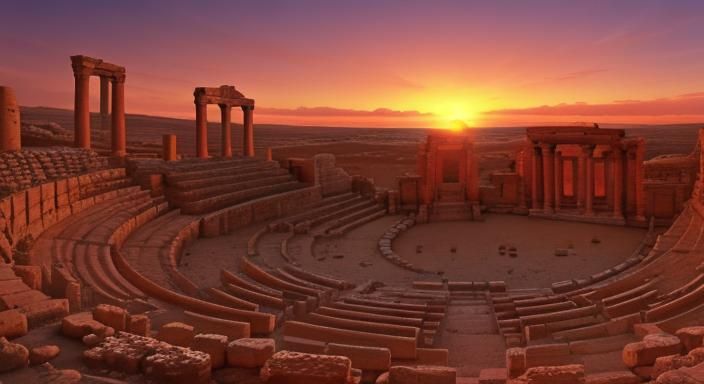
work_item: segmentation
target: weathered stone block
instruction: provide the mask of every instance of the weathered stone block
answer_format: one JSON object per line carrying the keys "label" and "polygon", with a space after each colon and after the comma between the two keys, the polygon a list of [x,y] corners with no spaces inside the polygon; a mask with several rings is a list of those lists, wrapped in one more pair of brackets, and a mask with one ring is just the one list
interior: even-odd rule
{"label": "weathered stone block", "polygon": [[80,339],[89,334],[95,334],[101,336],[110,336],[114,333],[114,329],[103,324],[93,319],[91,312],[81,312],[75,314],[69,315],[63,318],[62,323],[62,333],[68,337]]}
{"label": "weathered stone block", "polygon": [[265,364],[261,369],[260,376],[263,381],[273,384],[306,384],[310,383],[323,384],[347,384],[351,371],[351,362],[348,358],[340,356],[315,355],[303,353],[286,351],[280,351],[273,355]]}
{"label": "weathered stone block", "polygon": [[165,324],[160,328],[157,338],[160,340],[170,344],[183,347],[187,347],[191,346],[195,335],[193,327],[187,324],[176,322]]}
{"label": "weathered stone block", "polygon": [[9,342],[4,337],[0,337],[0,373],[10,371],[27,366],[29,355],[27,348],[19,344]]}
{"label": "weathered stone block", "polygon": [[689,327],[683,328],[677,331],[676,335],[681,341],[686,351],[690,351],[703,345],[704,335],[704,326],[695,326],[693,327]]}
{"label": "weathered stone block", "polygon": [[127,328],[127,320],[128,314],[125,309],[115,306],[104,304],[99,304],[92,310],[93,319],[106,325],[113,328],[116,332],[125,331]]}
{"label": "weathered stone block", "polygon": [[513,384],[584,384],[585,382],[584,365],[573,365],[554,366],[540,367],[536,367],[528,368],[524,374],[510,382]]}
{"label": "weathered stone block", "polygon": [[130,315],[128,321],[128,327],[127,331],[134,334],[142,336],[150,336],[151,326],[150,318],[145,315]]}
{"label": "weathered stone block", "polygon": [[420,383],[445,384],[456,384],[456,368],[435,366],[417,366],[413,367],[407,366],[392,366],[389,371],[389,384],[416,384]]}
{"label": "weathered stone block", "polygon": [[677,336],[661,333],[659,334],[651,334],[644,337],[642,341],[628,344],[623,349],[622,357],[625,365],[630,368],[641,366],[646,366],[653,365],[658,357],[676,354],[679,354],[682,349],[682,344]]}
{"label": "weathered stone block", "polygon": [[42,364],[51,360],[58,356],[60,352],[60,348],[55,345],[46,345],[37,347],[31,349],[29,355],[29,359],[30,365],[37,365]]}
{"label": "weathered stone block", "polygon": [[5,337],[12,338],[25,335],[28,331],[28,322],[26,316],[16,309],[11,310],[0,311],[0,337]]}
{"label": "weathered stone block", "polygon": [[228,365],[233,367],[252,368],[262,367],[266,361],[274,355],[275,351],[275,342],[273,339],[259,338],[243,338],[231,342],[227,348],[227,357]]}
{"label": "weathered stone block", "polygon": [[225,366],[226,360],[226,354],[228,343],[228,336],[211,334],[197,334],[194,338],[191,349],[207,353],[210,357],[212,368],[215,369]]}

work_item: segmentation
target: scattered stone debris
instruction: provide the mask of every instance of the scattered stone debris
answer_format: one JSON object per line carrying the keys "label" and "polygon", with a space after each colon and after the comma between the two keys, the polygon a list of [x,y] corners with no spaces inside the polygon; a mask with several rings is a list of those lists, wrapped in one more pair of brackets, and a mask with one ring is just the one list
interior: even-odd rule
{"label": "scattered stone debris", "polygon": [[345,256],[342,254],[335,254],[337,255],[333,255],[332,258],[335,259],[343,259]]}
{"label": "scattered stone debris", "polygon": [[560,257],[564,257],[569,256],[569,249],[561,248],[559,248],[555,250],[554,255]]}
{"label": "scattered stone debris", "polygon": [[423,249],[423,245],[417,245],[416,248],[416,253],[418,254],[422,253]]}
{"label": "scattered stone debris", "polygon": [[451,254],[452,253],[456,253],[457,251],[457,250],[456,246],[452,246],[450,249]]}
{"label": "scattered stone debris", "polygon": [[15,370],[27,366],[29,359],[29,352],[26,347],[20,344],[9,342],[5,337],[0,337],[0,373]]}
{"label": "scattered stone debris", "polygon": [[[392,242],[402,233],[413,227],[416,223],[415,219],[411,216],[400,219],[390,227],[386,231],[378,241],[378,249],[382,256],[392,263],[405,269],[418,273],[436,273],[415,266],[411,263],[394,252],[392,248]],[[416,247],[416,253],[421,253],[423,246],[418,244]]]}
{"label": "scattered stone debris", "polygon": [[359,263],[360,266],[365,268],[368,267],[372,266],[374,264],[368,261],[363,261]]}
{"label": "scattered stone debris", "polygon": [[591,239],[591,243],[596,244],[600,244],[601,242],[600,238],[594,237]]}
{"label": "scattered stone debris", "polygon": [[53,359],[58,356],[60,352],[60,348],[55,345],[46,345],[37,347],[31,349],[29,355],[29,361],[30,365],[39,365],[47,362]]}

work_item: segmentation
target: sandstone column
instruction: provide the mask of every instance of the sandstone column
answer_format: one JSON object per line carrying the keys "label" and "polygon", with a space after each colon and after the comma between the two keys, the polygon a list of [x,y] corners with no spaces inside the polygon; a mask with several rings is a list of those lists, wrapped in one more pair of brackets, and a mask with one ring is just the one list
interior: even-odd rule
{"label": "sandstone column", "polygon": [[163,160],[168,161],[172,161],[177,160],[177,139],[175,134],[164,134],[163,137]]}
{"label": "sandstone column", "polygon": [[543,200],[545,213],[549,214],[553,212],[554,183],[554,154],[555,144],[540,143],[543,161],[543,175],[544,195]]}
{"label": "sandstone column", "polygon": [[242,106],[243,114],[243,156],[254,157],[254,143],[253,120],[253,114],[254,106]]}
{"label": "sandstone column", "polygon": [[586,180],[587,180],[586,171],[587,157],[588,159],[589,154],[585,146],[582,146],[578,157],[577,172],[577,185],[576,189],[577,205],[578,211],[581,211],[585,204]]}
{"label": "sandstone column", "polygon": [[231,127],[231,106],[226,104],[220,104],[221,114],[221,156],[227,158],[232,157]]}
{"label": "sandstone column", "polygon": [[593,208],[594,184],[594,162],[593,153],[595,146],[593,145],[585,145],[581,148],[587,153],[586,161],[585,184],[585,210],[584,215],[589,216],[594,215]]}
{"label": "sandstone column", "polygon": [[613,215],[616,217],[623,217],[623,157],[622,150],[619,143],[619,145],[613,149],[613,177],[614,181],[613,194]]}
{"label": "sandstone column", "polygon": [[645,220],[645,214],[646,208],[644,188],[643,164],[645,152],[645,142],[643,139],[639,139],[637,144],[635,162],[635,184],[636,212],[637,220]]}
{"label": "sandstone column", "polygon": [[563,182],[562,157],[561,152],[555,150],[554,161],[554,190],[555,202],[554,207],[555,211],[560,210],[561,200],[563,189]]}
{"label": "sandstone column", "polygon": [[124,157],[126,154],[126,136],[125,117],[124,94],[124,88],[125,74],[117,74],[112,79],[112,111],[111,115],[112,119],[112,155],[116,157]]}
{"label": "sandstone column", "polygon": [[203,102],[196,101],[196,154],[198,158],[207,158],[208,156],[207,126],[207,104]]}
{"label": "sandstone column", "polygon": [[109,121],[108,114],[109,116],[110,98],[110,79],[105,76],[100,76],[100,112],[101,130],[107,130]]}
{"label": "sandstone column", "polygon": [[21,148],[21,135],[20,112],[13,89],[9,87],[0,86],[0,152],[7,151],[19,151]]}
{"label": "sandstone column", "polygon": [[74,142],[76,147],[89,149],[91,148],[90,125],[89,96],[89,85],[90,71],[83,68],[74,69],[75,85],[74,116]]}
{"label": "sandstone column", "polygon": [[539,153],[540,149],[536,146],[532,146],[532,163],[531,192],[532,202],[531,209],[538,209],[539,205],[539,184],[540,186],[539,173],[540,164],[539,157]]}

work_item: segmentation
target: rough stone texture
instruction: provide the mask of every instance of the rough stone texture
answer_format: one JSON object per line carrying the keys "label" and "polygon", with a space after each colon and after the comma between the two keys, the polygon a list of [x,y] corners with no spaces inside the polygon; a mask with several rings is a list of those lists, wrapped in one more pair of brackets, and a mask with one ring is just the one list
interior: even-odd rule
{"label": "rough stone texture", "polygon": [[506,358],[506,365],[508,372],[509,377],[513,378],[517,377],[521,375],[525,372],[527,368],[526,363],[526,354],[524,348],[515,347],[507,349],[505,354]]}
{"label": "rough stone texture", "polygon": [[56,369],[48,363],[44,363],[41,367],[43,369],[39,376],[40,383],[45,384],[77,384],[81,382],[82,376],[80,372],[72,369]]}
{"label": "rough stone texture", "polygon": [[684,367],[691,367],[704,362],[704,348],[701,347],[691,350],[686,356],[674,355],[658,357],[656,360],[651,374],[652,378],[656,378],[668,371],[678,369]]}
{"label": "rough stone texture", "polygon": [[488,368],[480,370],[479,379],[478,378],[479,384],[505,384],[508,378],[508,374],[506,368]]}
{"label": "rough stone texture", "polygon": [[14,90],[10,87],[0,86],[0,151],[19,151],[21,148],[20,109],[15,96]]}
{"label": "rough stone texture", "polygon": [[376,378],[375,384],[389,384],[389,372],[385,372],[383,373]]}
{"label": "rough stone texture", "polygon": [[99,304],[92,310],[93,319],[108,326],[113,328],[116,332],[125,331],[127,328],[127,321],[128,315],[127,311],[122,308],[115,306],[104,304]]}
{"label": "rough stone texture", "polygon": [[30,349],[29,360],[30,365],[37,365],[45,363],[53,359],[58,356],[60,352],[60,348],[55,345],[45,345]]}
{"label": "rough stone texture", "polygon": [[699,347],[703,346],[704,334],[704,326],[696,326],[690,327],[683,328],[677,331],[676,335],[681,341],[684,347],[687,352]]}
{"label": "rough stone texture", "polygon": [[344,356],[350,358],[352,362],[352,367],[368,371],[375,371],[379,372],[388,371],[391,363],[391,354],[389,348],[368,347],[362,346],[331,343],[326,345],[325,354],[329,355]]}
{"label": "rough stone texture", "polygon": [[94,334],[85,335],[82,339],[83,344],[89,347],[92,347],[97,345],[103,341],[105,339]]}
{"label": "rough stone texture", "polygon": [[528,369],[524,374],[517,378],[509,382],[512,384],[581,384],[585,383],[584,365],[570,365],[543,367],[533,367]]}
{"label": "rough stone texture", "polygon": [[29,355],[27,348],[19,344],[9,342],[4,337],[0,337],[0,373],[10,371],[27,366]]}
{"label": "rough stone texture", "polygon": [[646,366],[653,365],[658,357],[676,354],[679,354],[682,349],[682,344],[678,337],[663,333],[658,334],[651,334],[644,337],[642,341],[628,344],[623,349],[622,357],[625,365],[630,368],[641,366]]}
{"label": "rough stone texture", "polygon": [[162,325],[157,336],[158,339],[167,343],[183,347],[189,347],[192,343],[195,335],[194,328],[190,325],[178,322],[173,322]]}
{"label": "rough stone texture", "polygon": [[64,178],[107,167],[107,159],[100,157],[96,152],[89,150],[65,147],[44,147],[40,148],[26,148],[18,152],[0,152],[0,196],[22,190],[55,179]]}
{"label": "rough stone texture", "polygon": [[62,321],[62,333],[67,336],[73,338],[80,339],[89,334],[95,334],[99,336],[110,336],[114,333],[114,329],[103,324],[93,319],[91,312],[81,312],[64,317]]}
{"label": "rough stone texture", "polygon": [[145,315],[130,315],[128,322],[128,327],[127,331],[134,334],[142,336],[150,336],[151,326],[151,322],[149,317]]}
{"label": "rough stone texture", "polygon": [[275,342],[273,339],[261,338],[243,338],[231,342],[227,347],[227,359],[228,365],[233,367],[252,368],[262,367],[268,359],[274,355],[275,351]]}
{"label": "rough stone texture", "polygon": [[228,343],[228,336],[211,334],[197,334],[194,338],[191,349],[209,354],[211,360],[212,368],[215,369],[225,366],[226,360],[226,354]]}
{"label": "rough stone texture", "polygon": [[591,374],[586,377],[586,384],[637,384],[641,382],[641,379],[630,371],[617,371],[615,372],[606,372]]}
{"label": "rough stone texture", "polygon": [[143,371],[146,377],[157,382],[180,384],[209,384],[211,375],[211,365],[210,356],[206,353],[201,352],[174,346],[170,346],[165,348],[159,348],[155,353],[146,357],[143,363]]}
{"label": "rough stone texture", "polygon": [[128,374],[135,374],[141,372],[148,378],[157,382],[180,383],[196,384],[209,382],[210,378],[211,365],[210,356],[205,353],[171,345],[152,338],[140,336],[120,331],[115,337],[108,337],[98,346],[84,352],[83,361],[89,367],[95,369],[107,369]]}
{"label": "rough stone texture", "polygon": [[704,364],[700,364],[690,368],[682,368],[662,374],[656,381],[657,384],[704,384]]}
{"label": "rough stone texture", "polygon": [[285,351],[280,351],[275,354],[267,361],[261,370],[260,376],[263,381],[273,384],[307,384],[311,383],[322,384],[347,384],[350,377],[351,369],[351,362],[348,358],[339,356],[316,355],[304,353]]}
{"label": "rough stone texture", "polygon": [[10,310],[0,311],[0,337],[5,337],[12,338],[25,335],[28,331],[28,324],[26,315],[22,314],[19,310],[14,309]]}
{"label": "rough stone texture", "polygon": [[455,384],[456,380],[456,368],[436,366],[419,366],[415,367],[405,366],[392,366],[389,371],[389,384],[415,384],[419,383],[446,384]]}
{"label": "rough stone texture", "polygon": [[24,283],[32,289],[37,290],[41,290],[42,284],[42,278],[41,267],[38,266],[20,265],[13,266],[13,270],[17,276],[21,278]]}

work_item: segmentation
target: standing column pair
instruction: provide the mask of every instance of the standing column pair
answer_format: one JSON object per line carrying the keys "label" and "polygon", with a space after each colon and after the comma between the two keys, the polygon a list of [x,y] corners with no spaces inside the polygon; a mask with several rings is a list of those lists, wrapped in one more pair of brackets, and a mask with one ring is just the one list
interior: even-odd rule
{"label": "standing column pair", "polygon": [[[91,149],[90,114],[89,106],[90,78],[92,72],[90,68],[76,68],[74,71],[75,83],[74,128],[74,142],[77,147],[87,149]],[[113,156],[123,157],[126,153],[125,113],[124,106],[124,85],[125,77],[124,73],[117,73],[110,80],[112,84],[112,110],[111,115],[112,119],[111,148]],[[107,82],[101,76],[101,116],[106,113],[107,95]]]}

